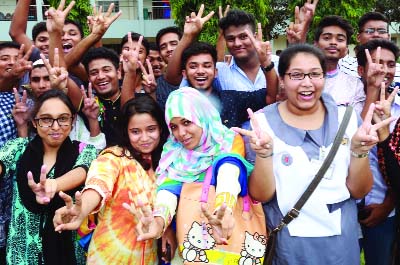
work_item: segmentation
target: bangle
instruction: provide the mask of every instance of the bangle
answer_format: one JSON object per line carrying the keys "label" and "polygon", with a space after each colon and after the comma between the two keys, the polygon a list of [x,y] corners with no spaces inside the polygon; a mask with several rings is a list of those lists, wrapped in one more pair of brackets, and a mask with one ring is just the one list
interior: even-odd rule
{"label": "bangle", "polygon": [[263,155],[257,154],[257,156],[259,156],[261,158],[265,158],[272,157],[273,156],[273,152],[271,152],[271,153],[267,155]]}
{"label": "bangle", "polygon": [[368,151],[364,153],[357,153],[352,150],[350,150],[350,153],[352,157],[359,158],[363,158],[368,157],[369,153],[369,151]]}

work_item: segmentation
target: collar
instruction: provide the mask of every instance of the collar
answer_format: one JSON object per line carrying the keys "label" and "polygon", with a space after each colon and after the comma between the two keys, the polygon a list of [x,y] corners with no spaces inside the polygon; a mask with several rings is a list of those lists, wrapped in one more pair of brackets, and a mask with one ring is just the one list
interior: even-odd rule
{"label": "collar", "polygon": [[332,78],[338,75],[339,71],[339,70],[338,66],[337,68],[333,70],[326,73],[326,78]]}

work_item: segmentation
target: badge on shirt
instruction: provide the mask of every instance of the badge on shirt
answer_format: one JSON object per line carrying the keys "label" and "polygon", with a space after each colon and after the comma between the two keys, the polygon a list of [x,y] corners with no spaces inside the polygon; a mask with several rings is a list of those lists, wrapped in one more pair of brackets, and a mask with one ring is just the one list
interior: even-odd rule
{"label": "badge on shirt", "polygon": [[285,152],[281,155],[281,160],[282,164],[286,166],[290,166],[293,162],[293,158],[289,153]]}

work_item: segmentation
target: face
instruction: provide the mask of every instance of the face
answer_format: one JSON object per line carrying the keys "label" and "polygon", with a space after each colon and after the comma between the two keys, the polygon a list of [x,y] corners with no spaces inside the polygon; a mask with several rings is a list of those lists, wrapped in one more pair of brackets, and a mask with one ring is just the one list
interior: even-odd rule
{"label": "face", "polygon": [[163,74],[163,70],[165,66],[165,64],[161,56],[160,52],[159,52],[155,50],[150,50],[148,55],[147,58],[152,66],[153,71],[154,75],[157,79],[159,77]]}
{"label": "face", "polygon": [[11,77],[11,71],[13,66],[16,62],[18,57],[18,54],[19,50],[15,48],[4,48],[0,50],[0,77]]}
{"label": "face", "polygon": [[[324,86],[324,77],[310,79],[309,75],[301,80],[294,80],[290,79],[289,75],[285,75],[280,77],[280,81],[284,88],[288,98],[287,103],[288,108],[295,112],[313,111],[318,107],[318,103]],[[297,53],[292,59],[286,73],[291,73],[293,75],[297,73],[306,73],[304,74],[313,73],[316,75],[322,72],[322,68],[318,58],[311,54],[307,53]]]}
{"label": "face", "polygon": [[[371,20],[366,23],[365,24],[361,30],[360,28],[360,33],[358,33],[357,38],[357,39],[360,44],[364,44],[370,40],[373,39],[385,39],[390,40],[390,35],[387,31],[388,30],[388,25],[386,22],[378,20]],[[364,32],[369,29],[374,29],[374,32],[368,33]],[[384,33],[380,34],[377,30],[379,30],[386,31],[386,33]]]}
{"label": "face", "polygon": [[329,26],[323,28],[322,34],[320,35],[319,40],[314,44],[318,47],[323,51],[326,56],[327,60],[338,60],[344,57],[347,53],[347,38],[345,30],[337,26]]}
{"label": "face", "polygon": [[[379,63],[383,65],[384,71],[386,72],[384,80],[385,84],[385,87],[387,87],[393,82],[396,70],[396,63],[395,56],[390,50],[386,49],[381,49],[381,52],[380,59]],[[374,63],[376,62],[376,56],[377,50],[373,50],[375,51],[370,52],[371,58]],[[368,68],[364,70],[366,71],[361,72],[361,77],[362,75],[365,80],[367,76],[363,76],[367,73],[368,69]]]}
{"label": "face", "polygon": [[35,96],[38,97],[45,92],[49,90],[50,90],[51,87],[50,83],[49,74],[45,66],[41,67],[37,67],[33,68],[30,74],[30,86]]}
{"label": "face", "polygon": [[248,35],[245,31],[246,29],[250,32],[252,32],[250,25],[244,25],[240,26],[231,26],[226,29],[224,33],[224,37],[226,42],[226,45],[231,55],[237,60],[246,60],[252,57],[252,56],[256,56],[256,51]]}
{"label": "face", "polygon": [[179,38],[178,34],[170,32],[165,34],[160,38],[159,45],[161,56],[167,64],[172,55],[172,53],[176,48],[179,42]]}
{"label": "face", "polygon": [[192,150],[199,146],[203,131],[201,127],[198,126],[194,123],[184,118],[178,117],[174,117],[170,122],[169,126],[173,135],[186,149],[191,150]]}
{"label": "face", "polygon": [[195,88],[208,91],[211,89],[212,83],[216,75],[216,71],[215,64],[210,54],[197,54],[199,55],[194,55],[189,58],[185,66],[185,70],[182,71],[183,76],[187,79],[190,85]]}
{"label": "face", "polygon": [[72,48],[76,46],[79,41],[81,41],[82,37],[78,28],[78,27],[73,24],[65,24],[63,28],[63,32],[62,39],[63,50],[65,54],[69,53],[72,49]]}
{"label": "face", "polygon": [[39,33],[34,41],[35,48],[36,46],[43,54],[48,55],[49,43],[49,35],[47,31],[43,31]]}
{"label": "face", "polygon": [[140,114],[136,114],[132,116],[129,120],[128,125],[128,133],[130,142],[132,147],[143,154],[149,154],[155,150],[158,145],[160,141],[160,137],[161,131],[159,126],[157,122],[150,114],[146,113],[142,113]]}
{"label": "face", "polygon": [[88,66],[89,71],[88,76],[89,74],[89,80],[91,83],[97,94],[104,98],[114,99],[119,93],[119,87],[118,78],[119,72],[112,63],[112,62],[106,59],[95,59],[90,62]]}
{"label": "face", "polygon": [[[56,148],[61,146],[61,145],[68,136],[71,130],[72,126],[72,116],[71,112],[67,106],[60,99],[56,98],[52,98],[45,101],[34,118],[33,123],[34,126],[37,130],[38,134],[42,139],[45,148]],[[42,127],[38,124],[42,125],[52,121],[49,119],[59,119],[63,125],[61,127],[58,122],[54,121],[51,127]],[[38,121],[37,119],[42,119],[42,121]]]}

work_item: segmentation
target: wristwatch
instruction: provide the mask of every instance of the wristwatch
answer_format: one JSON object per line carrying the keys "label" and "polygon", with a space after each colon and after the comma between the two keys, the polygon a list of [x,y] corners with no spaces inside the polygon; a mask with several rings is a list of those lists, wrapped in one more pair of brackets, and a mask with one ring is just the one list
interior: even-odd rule
{"label": "wristwatch", "polygon": [[274,66],[274,62],[271,61],[270,65],[269,65],[265,67],[264,68],[261,64],[261,69],[264,70],[262,71],[266,73],[270,71],[274,68],[275,64]]}

